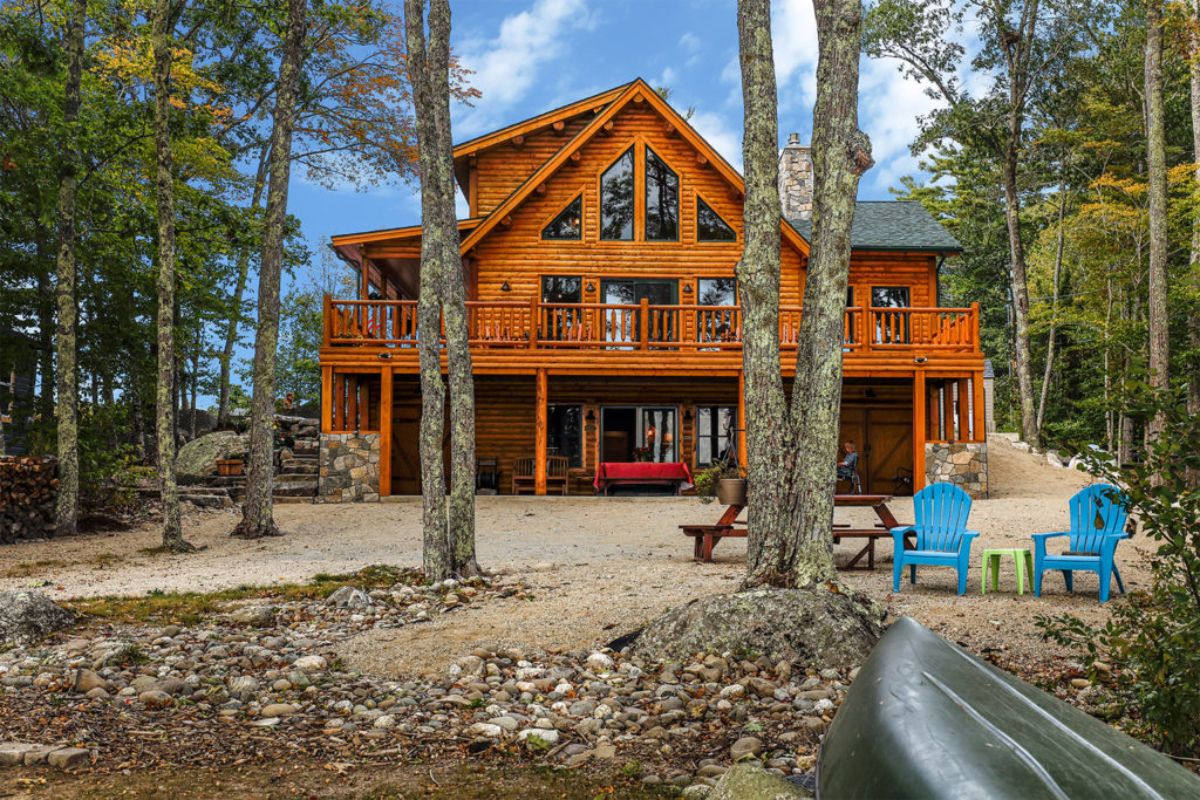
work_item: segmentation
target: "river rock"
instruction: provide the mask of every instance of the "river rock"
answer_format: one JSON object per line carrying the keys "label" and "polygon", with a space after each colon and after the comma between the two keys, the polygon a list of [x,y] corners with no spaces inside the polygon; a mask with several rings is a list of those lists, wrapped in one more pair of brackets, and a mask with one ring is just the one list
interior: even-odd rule
{"label": "river rock", "polygon": [[812,590],[761,589],[698,599],[671,610],[647,625],[634,642],[633,655],[652,661],[686,661],[698,652],[752,652],[766,655],[772,662],[789,661],[796,670],[848,667],[862,663],[883,633],[884,608],[865,595],[840,589],[836,592],[821,586]]}
{"label": "river rock", "polygon": [[763,748],[763,742],[755,737],[748,736],[737,739],[730,748],[730,755],[732,760],[736,762],[744,758],[755,756],[759,754]]}
{"label": "river rock", "polygon": [[41,592],[17,590],[0,592],[0,643],[27,644],[55,631],[69,627],[75,621],[75,615],[57,605]]}

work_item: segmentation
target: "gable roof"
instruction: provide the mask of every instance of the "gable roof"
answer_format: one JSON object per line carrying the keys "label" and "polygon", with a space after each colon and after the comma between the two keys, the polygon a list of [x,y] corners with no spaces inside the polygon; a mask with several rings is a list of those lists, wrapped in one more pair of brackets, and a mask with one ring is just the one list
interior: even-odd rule
{"label": "gable roof", "polygon": [[[710,165],[739,193],[744,193],[744,182],[741,175],[672,107],[644,79],[638,78],[624,86],[611,102],[580,131],[486,216],[481,224],[462,240],[459,251],[465,254],[526,199],[537,187],[547,180],[575,153],[590,140],[622,109],[632,101],[645,102],[670,122],[682,136],[705,157]],[[806,256],[809,250],[808,243],[793,226],[783,224],[781,219],[781,231],[784,238]]]}
{"label": "gable roof", "polygon": [[[851,247],[857,250],[914,251],[957,253],[962,252],[962,245],[917,201],[857,201],[851,235]],[[790,225],[807,241],[811,242],[812,224],[811,219],[787,218]]]}

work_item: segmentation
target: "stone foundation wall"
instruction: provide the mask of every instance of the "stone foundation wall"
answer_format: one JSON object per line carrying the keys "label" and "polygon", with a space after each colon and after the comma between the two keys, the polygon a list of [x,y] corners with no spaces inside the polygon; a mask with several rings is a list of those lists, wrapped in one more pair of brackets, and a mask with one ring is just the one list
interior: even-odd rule
{"label": "stone foundation wall", "polygon": [[987,444],[982,442],[970,443],[926,443],[926,485],[941,482],[949,482],[961,487],[973,498],[987,497],[988,493],[988,475]]}
{"label": "stone foundation wall", "polygon": [[379,500],[380,435],[371,433],[358,434],[320,434],[318,502],[347,502],[362,501],[373,502]]}

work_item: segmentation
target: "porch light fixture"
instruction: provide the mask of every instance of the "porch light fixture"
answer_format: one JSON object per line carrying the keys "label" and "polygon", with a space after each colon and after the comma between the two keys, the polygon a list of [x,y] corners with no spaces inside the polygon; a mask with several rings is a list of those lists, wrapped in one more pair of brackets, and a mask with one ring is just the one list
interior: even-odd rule
{"label": "porch light fixture", "polygon": [[386,351],[378,353],[378,358],[385,360],[391,360],[392,356],[391,352]]}
{"label": "porch light fixture", "polygon": [[691,284],[685,284],[682,291],[686,295],[692,294],[693,290]]}
{"label": "porch light fixture", "polygon": [[916,364],[926,364],[928,359],[924,356],[918,356],[913,358],[913,362]]}
{"label": "porch light fixture", "polygon": [[504,281],[500,288],[501,291],[506,293],[511,291],[511,287],[507,281]]}
{"label": "porch light fixture", "polygon": [[595,291],[595,285],[594,283],[589,281],[586,287],[586,290],[590,293]]}

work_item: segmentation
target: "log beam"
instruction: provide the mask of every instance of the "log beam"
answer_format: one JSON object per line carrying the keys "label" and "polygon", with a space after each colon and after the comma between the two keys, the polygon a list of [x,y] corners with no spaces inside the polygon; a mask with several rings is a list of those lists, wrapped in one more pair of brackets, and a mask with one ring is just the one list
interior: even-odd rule
{"label": "log beam", "polygon": [[925,487],[925,449],[927,428],[926,415],[926,399],[927,395],[924,372],[918,369],[914,371],[913,390],[913,487],[914,493]]}
{"label": "log beam", "polygon": [[738,461],[741,468],[745,469],[748,465],[747,458],[746,435],[745,396],[745,375],[744,370],[739,370],[738,374],[737,407],[737,418],[736,422]]}
{"label": "log beam", "polygon": [[982,371],[976,371],[972,377],[973,400],[972,433],[974,441],[983,442],[987,441],[986,410],[984,387],[984,376]]}

